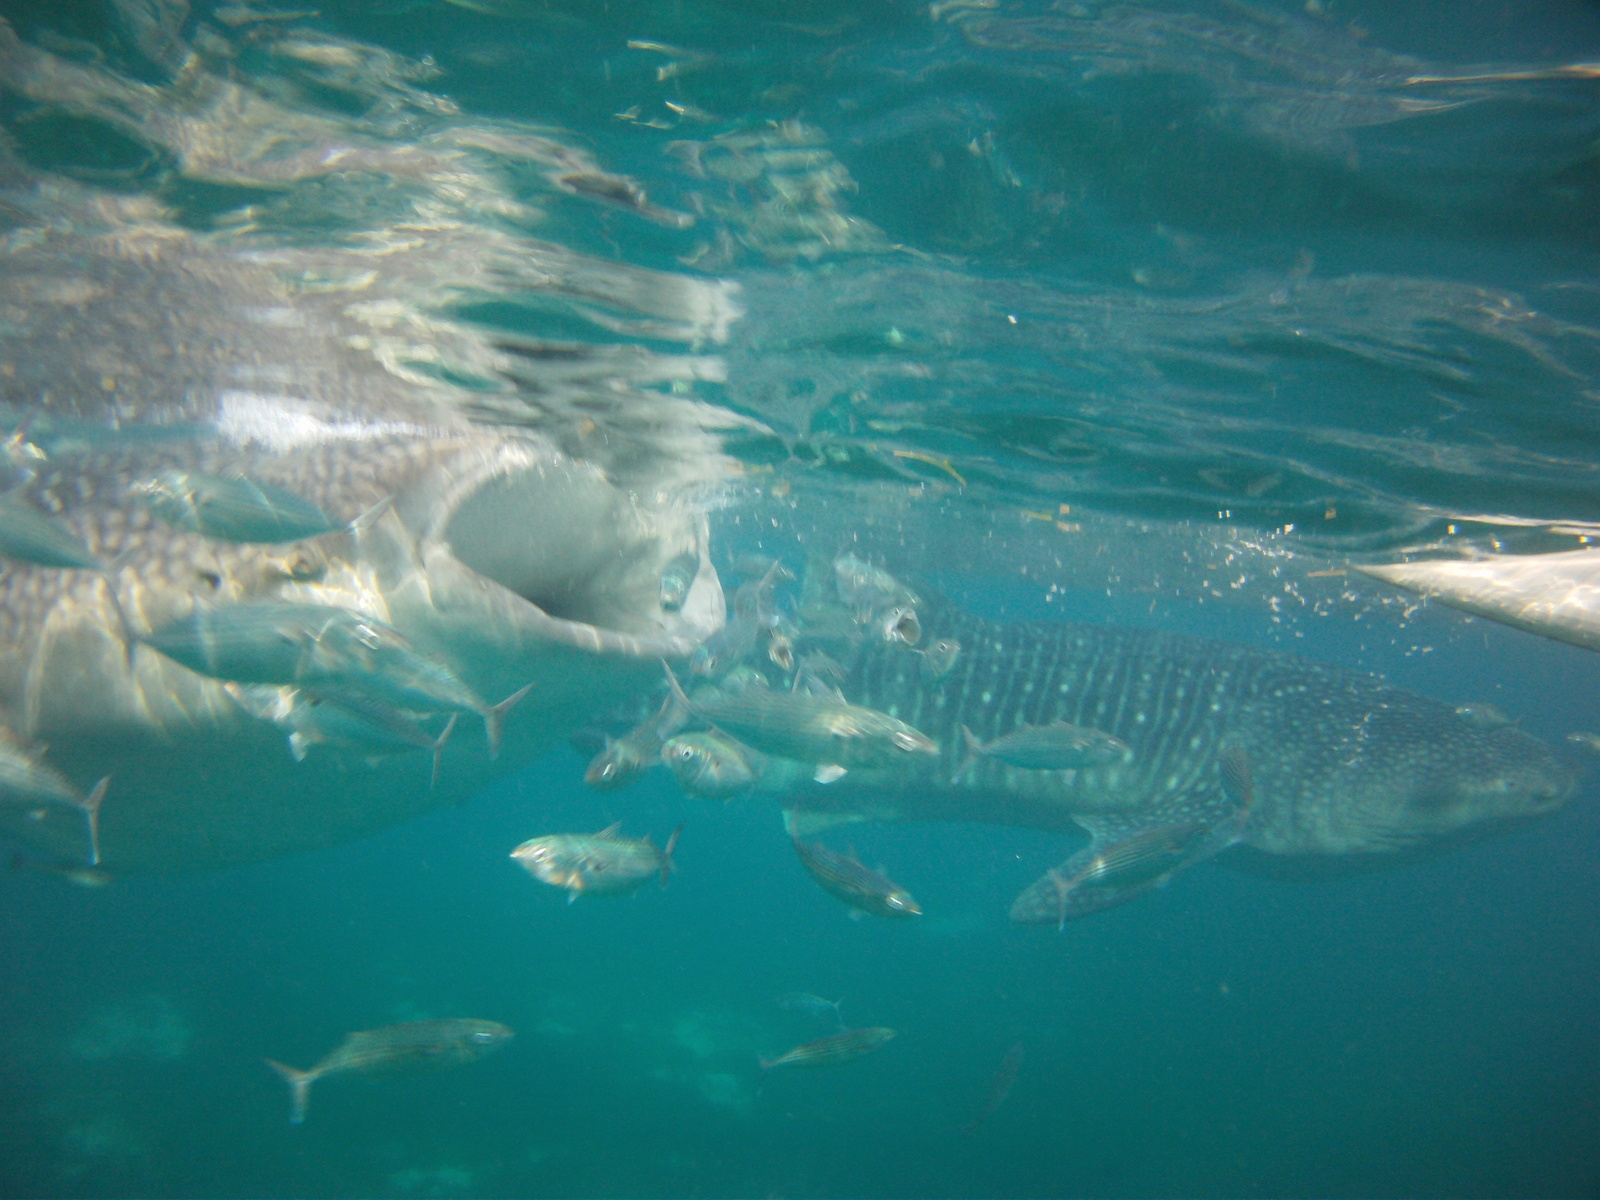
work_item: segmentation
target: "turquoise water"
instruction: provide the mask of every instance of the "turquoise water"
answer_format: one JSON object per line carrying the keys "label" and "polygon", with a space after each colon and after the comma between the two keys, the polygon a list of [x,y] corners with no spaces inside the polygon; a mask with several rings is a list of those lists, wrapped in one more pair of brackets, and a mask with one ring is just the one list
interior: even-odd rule
{"label": "turquoise water", "polygon": [[[1600,11],[1580,3],[856,4],[342,0],[278,21],[262,6],[85,3],[0,4],[21,42],[100,81],[0,64],[0,117],[26,171],[167,206],[182,229],[273,246],[345,248],[406,212],[522,234],[602,261],[739,285],[725,341],[687,336],[562,294],[466,296],[454,311],[484,329],[717,360],[717,370],[644,385],[733,414],[719,436],[740,471],[710,499],[713,559],[731,581],[748,554],[825,564],[846,549],[992,620],[1081,620],[1228,640],[1369,672],[1449,704],[1489,701],[1546,744],[1595,727],[1600,684],[1593,653],[1420,602],[1347,570],[1411,553],[1570,551],[1600,532],[1595,406],[1600,368]],[[470,801],[322,849],[212,870],[120,873],[94,891],[25,867],[0,878],[0,1194],[23,1196],[1592,1196],[1600,1193],[1600,822],[1592,776],[1544,820],[1411,861],[1204,862],[1133,903],[1055,929],[1008,922],[1011,899],[1077,844],[1058,833],[974,823],[866,823],[824,835],[913,890],[924,911],[915,921],[852,920],[794,861],[773,796],[716,803],[685,795],[661,769],[614,793],[585,788],[583,736],[504,776]],[[442,1016],[497,1019],[518,1034],[505,1050],[449,1072],[319,1081],[301,1128],[262,1056],[308,1068],[351,1031]],[[525,838],[622,822],[630,836],[684,829],[668,887],[570,905],[506,859]],[[294,146],[439,147],[465,129],[540,137],[584,156],[581,169],[494,150],[448,179],[389,159],[369,170],[284,172],[250,138],[291,116],[322,120]],[[890,1044],[850,1064],[763,1074],[756,1063],[834,1028],[777,1000],[806,990],[841,1002],[847,1023],[897,1029]],[[274,116],[228,125],[198,97],[197,73],[273,100]],[[1013,1044],[1026,1049],[1010,1096],[970,1135],[996,1070]],[[626,417],[593,403],[572,427],[638,436]],[[625,709],[573,714],[572,725],[627,729]],[[198,112],[192,136],[154,118]]]}

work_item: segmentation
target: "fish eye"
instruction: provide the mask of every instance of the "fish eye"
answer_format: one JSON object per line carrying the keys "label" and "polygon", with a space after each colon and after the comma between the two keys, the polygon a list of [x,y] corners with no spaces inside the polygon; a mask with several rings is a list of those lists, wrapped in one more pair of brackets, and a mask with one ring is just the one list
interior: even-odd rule
{"label": "fish eye", "polygon": [[473,1039],[479,1043],[488,1043],[493,1041],[493,1034],[487,1031],[478,1031],[473,1034]]}

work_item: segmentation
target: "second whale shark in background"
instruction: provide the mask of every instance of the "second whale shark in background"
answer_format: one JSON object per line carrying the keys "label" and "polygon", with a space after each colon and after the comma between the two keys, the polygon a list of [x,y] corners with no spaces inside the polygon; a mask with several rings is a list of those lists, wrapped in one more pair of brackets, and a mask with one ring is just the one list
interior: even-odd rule
{"label": "second whale shark in background", "polygon": [[[771,759],[757,787],[781,795],[789,828],[797,837],[858,821],[959,821],[1088,833],[1089,843],[1018,896],[1011,915],[1022,923],[1059,924],[1142,895],[1193,863],[1236,848],[1285,863],[1379,863],[1552,812],[1570,795],[1579,772],[1563,756],[1510,724],[1480,721],[1452,706],[1385,683],[1377,677],[1289,655],[1177,634],[1090,624],[986,621],[936,598],[920,608],[922,624],[932,638],[957,640],[966,649],[950,674],[930,683],[917,655],[875,639],[861,640],[840,690],[852,703],[883,711],[924,731],[941,749],[937,757],[913,759],[888,770],[858,769],[832,783],[813,783],[806,765]],[[1055,722],[1098,732],[1127,748],[1123,756],[1079,770],[1029,769],[993,757],[967,763],[960,730],[983,742]]]}

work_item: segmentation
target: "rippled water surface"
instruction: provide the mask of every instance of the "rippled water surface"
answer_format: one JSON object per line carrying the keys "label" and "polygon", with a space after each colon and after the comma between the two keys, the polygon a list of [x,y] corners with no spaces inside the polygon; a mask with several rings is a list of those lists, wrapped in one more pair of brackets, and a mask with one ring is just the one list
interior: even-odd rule
{"label": "rippled water surface", "polygon": [[[52,1196],[1592,1196],[1600,1192],[1600,817],[1582,738],[1600,731],[1596,651],[1423,601],[1357,570],[1403,560],[1582,551],[1600,530],[1600,9],[1574,0],[1069,2],[1065,0],[332,0],[312,6],[177,0],[0,0],[0,413],[7,503],[35,506],[100,556],[64,590],[6,534],[0,566],[0,722],[12,757],[49,754],[82,792],[107,772],[103,873],[84,877],[77,810],[0,803],[9,872],[0,885],[0,1194]],[[540,508],[514,526],[485,500],[445,530],[462,563],[555,619],[637,638],[635,673],[617,680],[576,654],[508,716],[508,751],[489,767],[479,717],[465,704],[430,792],[425,750],[383,760],[315,745],[299,764],[258,692],[153,693],[65,734],[61,714],[124,702],[151,650],[134,627],[264,587],[276,598],[346,580],[333,604],[401,615],[432,602],[369,573],[178,541],[118,488],[206,422],[281,462],[325,398],[348,406],[328,442],[441,442],[414,408],[369,406],[379,385],[444,406],[486,437],[534,437],[580,467],[540,469]],[[777,690],[829,686],[942,734],[937,771],[897,789],[855,762],[837,783],[790,764],[728,801],[689,794],[658,764],[615,791],[584,785],[589,760],[663,703],[658,652],[689,680],[693,630],[641,625],[624,568],[660,530],[687,538],[732,598],[772,584],[742,656]],[[1018,893],[1066,879],[1084,840],[1058,798],[1029,808],[1032,773],[979,762],[1004,798],[963,792],[962,723],[989,740],[1056,681],[1115,699],[1077,713],[1165,763],[1138,831],[1179,829],[1202,851],[1109,911],[1009,920]],[[1263,833],[1274,811],[1304,839],[1423,761],[1441,779],[1484,745],[1535,756],[1555,799],[1444,829],[1445,787],[1417,783],[1408,831],[1292,854]],[[457,1016],[501,1021],[517,1034],[503,1050],[446,1071],[322,1079],[301,1127],[265,1057],[308,1068],[352,1031]],[[681,825],[668,886],[572,903],[506,858],[522,841],[611,826],[660,846]],[[854,915],[805,875],[784,828],[821,841],[914,892],[920,917]],[[1368,674],[1432,700],[1391,761],[1327,713]],[[1161,635],[1147,663],[1121,647],[1074,676],[1052,674],[1059,622]],[[318,481],[377,531],[424,518],[359,469]],[[1193,706],[1231,662],[1214,642],[1248,646],[1295,686]],[[842,1024],[897,1033],[857,1062],[760,1067]],[[39,668],[91,608],[102,676]],[[239,702],[262,756],[196,732]],[[900,586],[865,603],[839,586],[855,561]],[[133,765],[114,740],[144,717],[164,723]],[[488,650],[473,667],[486,704],[513,689]],[[1527,781],[1506,769],[1473,794],[1490,809]],[[912,647],[881,636],[897,608],[926,626]],[[990,620],[941,672],[933,642]],[[1081,801],[1095,767],[1048,771]],[[1413,703],[1387,691],[1368,701],[1372,722]],[[1253,797],[1229,773],[1244,737]]]}

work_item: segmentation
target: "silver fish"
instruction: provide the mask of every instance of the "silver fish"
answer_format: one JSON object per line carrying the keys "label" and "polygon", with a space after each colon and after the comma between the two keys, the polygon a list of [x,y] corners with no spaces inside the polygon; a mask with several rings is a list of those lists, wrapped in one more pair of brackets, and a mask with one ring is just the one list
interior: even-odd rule
{"label": "silver fish", "polygon": [[105,563],[59,521],[14,497],[0,497],[0,555],[23,562],[45,567],[96,570],[104,569]]}
{"label": "silver fish", "polygon": [[991,758],[1006,765],[1026,770],[1072,770],[1102,767],[1126,761],[1132,757],[1132,749],[1122,740],[1102,731],[1058,720],[1045,725],[1024,725],[985,743],[980,742],[965,725],[961,731],[968,755],[957,773],[965,773],[981,758]]}
{"label": "silver fish", "polygon": [[794,838],[792,844],[803,867],[824,890],[853,909],[874,915],[897,918],[921,915],[922,910],[910,893],[880,872],[870,869],[853,857],[830,849],[818,843],[806,843]]}
{"label": "silver fish", "polygon": [[953,639],[946,638],[937,640],[919,652],[921,656],[921,672],[924,682],[932,684],[942,681],[954,668],[961,653],[961,644]]}
{"label": "silver fish", "polygon": [[326,746],[357,751],[370,759],[413,749],[429,749],[433,760],[429,787],[437,785],[442,753],[457,723],[458,715],[452,712],[437,735],[428,730],[425,716],[394,709],[360,691],[331,685],[314,693],[293,688],[228,683],[225,689],[251,714],[289,728],[289,747],[295,760],[302,763],[313,746]]}
{"label": "silver fish", "polygon": [[877,1049],[896,1036],[898,1031],[885,1027],[868,1027],[846,1030],[793,1048],[774,1059],[759,1058],[759,1065],[764,1072],[778,1066],[800,1066],[811,1067],[829,1065],[850,1060]]}
{"label": "silver fish", "polygon": [[469,1063],[496,1049],[515,1036],[509,1027],[494,1021],[465,1018],[445,1018],[411,1022],[348,1034],[341,1044],[310,1069],[299,1070],[270,1059],[262,1060],[289,1085],[291,1097],[290,1124],[300,1125],[305,1120],[310,1088],[319,1078],[345,1073],[381,1073],[412,1069],[432,1069]]}
{"label": "silver fish", "polygon": [[691,551],[685,551],[673,559],[663,571],[660,582],[660,605],[665,610],[674,613],[683,607],[700,566],[699,555]]}
{"label": "silver fish", "polygon": [[613,895],[633,892],[657,875],[664,887],[673,868],[672,855],[684,826],[674,829],[664,848],[658,849],[649,838],[631,839],[620,837],[620,821],[593,835],[550,835],[531,839],[518,846],[510,856],[539,881],[568,891],[569,904],[582,894]]}
{"label": "silver fish", "polygon": [[908,606],[896,606],[874,618],[884,641],[892,645],[915,646],[921,637],[921,625],[915,609]]}
{"label": "silver fish", "polygon": [[1474,702],[1455,706],[1455,711],[1458,716],[1476,728],[1491,729],[1507,726],[1514,724],[1511,718],[1499,708],[1486,702]]}
{"label": "silver fish", "polygon": [[604,748],[593,757],[585,772],[584,782],[591,787],[604,790],[623,786],[660,760],[664,743],[687,721],[688,711],[669,697],[655,714],[641,722],[619,739],[607,737]]}
{"label": "silver fish", "polygon": [[719,678],[748,660],[755,650],[763,631],[770,628],[774,619],[773,594],[776,585],[788,574],[779,562],[774,562],[760,578],[741,585],[734,595],[732,614],[723,628],[708,638],[696,651],[691,660],[691,673],[710,678]]}
{"label": "silver fish", "polygon": [[295,541],[330,533],[342,527],[316,504],[270,484],[241,475],[226,477],[167,469],[151,479],[136,482],[129,491],[149,507],[153,513],[176,528],[225,541],[268,544]]}
{"label": "silver fish", "polygon": [[897,606],[914,607],[920,602],[917,596],[887,572],[851,555],[839,556],[833,563],[838,597],[843,604],[857,613],[859,621],[872,613]]}
{"label": "silver fish", "polygon": [[836,769],[895,766],[922,757],[937,757],[938,745],[912,726],[881,711],[811,695],[752,689],[732,698],[713,691],[694,701],[685,696],[670,668],[666,672],[674,692],[692,712],[764,753]]}
{"label": "silver fish", "polygon": [[483,716],[491,757],[498,752],[504,715],[530,691],[530,684],[495,705],[486,704],[443,665],[419,653],[399,630],[368,615],[323,605],[259,602],[216,606],[197,606],[189,615],[143,635],[127,630],[129,645],[144,644],[196,672],[229,683],[291,685],[314,692],[360,694],[393,710],[423,712],[466,710]]}
{"label": "silver fish", "polygon": [[80,811],[85,819],[88,837],[88,862],[92,867],[100,864],[99,813],[111,777],[101,778],[87,794],[81,792],[60,772],[44,761],[42,749],[24,747],[9,731],[0,731],[0,804],[13,805],[31,809],[41,806],[65,806]]}
{"label": "silver fish", "polygon": [[674,736],[661,747],[660,756],[686,793],[707,798],[725,800],[750,788],[761,773],[760,761],[755,752],[728,738],[712,733],[691,733]]}
{"label": "silver fish", "polygon": [[777,999],[779,1008],[785,1011],[799,1012],[819,1018],[831,1018],[842,1031],[845,1027],[840,1008],[843,999],[831,1001],[811,993],[787,993]]}
{"label": "silver fish", "polygon": [[789,634],[781,630],[775,628],[768,631],[768,656],[771,662],[785,672],[793,671],[794,666],[793,641]]}

